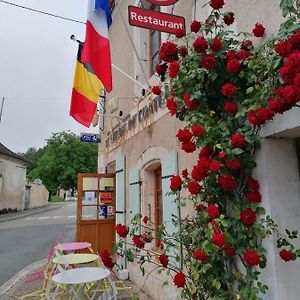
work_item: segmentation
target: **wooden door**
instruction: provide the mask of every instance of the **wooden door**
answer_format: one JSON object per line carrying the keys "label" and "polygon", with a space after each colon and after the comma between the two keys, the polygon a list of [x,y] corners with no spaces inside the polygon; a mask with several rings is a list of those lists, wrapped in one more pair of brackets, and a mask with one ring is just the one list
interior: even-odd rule
{"label": "wooden door", "polygon": [[92,244],[92,247],[94,251],[99,253],[104,250],[107,250],[111,254],[115,238],[115,234],[114,230],[115,222],[115,174],[80,173],[78,176],[77,217],[76,240],[79,241],[86,241]]}

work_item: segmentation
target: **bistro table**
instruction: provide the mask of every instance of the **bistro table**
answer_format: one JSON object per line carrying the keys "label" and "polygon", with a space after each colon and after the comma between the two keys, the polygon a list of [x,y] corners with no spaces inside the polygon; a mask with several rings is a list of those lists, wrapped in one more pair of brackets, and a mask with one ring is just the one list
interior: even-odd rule
{"label": "bistro table", "polygon": [[[93,295],[89,295],[85,291],[86,285],[95,282],[99,285],[103,279],[109,279],[110,271],[104,268],[94,267],[85,267],[79,268],[66,270],[60,273],[56,274],[52,277],[52,281],[56,283],[57,285],[53,295],[48,295],[47,299],[57,299],[56,297],[58,293],[60,285],[66,285],[71,293],[74,295],[75,299],[79,299],[78,300],[86,298],[90,300],[94,299],[97,293],[97,289],[91,294]],[[116,299],[115,292],[110,299]],[[101,295],[98,299],[102,299]]]}

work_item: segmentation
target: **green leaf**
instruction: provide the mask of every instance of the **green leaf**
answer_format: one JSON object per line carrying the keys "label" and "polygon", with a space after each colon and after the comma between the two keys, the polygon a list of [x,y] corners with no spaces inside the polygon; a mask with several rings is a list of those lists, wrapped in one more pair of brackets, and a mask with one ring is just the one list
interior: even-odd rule
{"label": "green leaf", "polygon": [[139,300],[139,294],[137,293],[133,293],[131,296],[130,300]]}
{"label": "green leaf", "polygon": [[249,87],[248,89],[247,87],[246,94],[248,94],[254,91],[254,87]]}

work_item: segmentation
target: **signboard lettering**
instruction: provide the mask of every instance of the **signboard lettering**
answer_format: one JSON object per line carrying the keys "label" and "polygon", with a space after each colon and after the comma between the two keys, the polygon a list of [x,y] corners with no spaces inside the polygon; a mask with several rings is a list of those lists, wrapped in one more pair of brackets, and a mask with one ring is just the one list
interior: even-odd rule
{"label": "signboard lettering", "polygon": [[170,33],[175,34],[178,29],[181,29],[185,31],[185,20],[183,17],[154,11],[133,6],[128,6],[129,23],[130,25],[150,29]]}
{"label": "signboard lettering", "polygon": [[81,133],[80,136],[80,141],[83,142],[96,143],[100,143],[101,141],[100,135],[99,134],[85,133]]}

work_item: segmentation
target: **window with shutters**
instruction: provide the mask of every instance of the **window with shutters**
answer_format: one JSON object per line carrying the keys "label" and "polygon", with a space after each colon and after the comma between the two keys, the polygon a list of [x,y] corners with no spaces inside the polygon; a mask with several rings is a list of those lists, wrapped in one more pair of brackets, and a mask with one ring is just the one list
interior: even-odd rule
{"label": "window with shutters", "polygon": [[158,168],[154,170],[154,204],[155,210],[154,214],[155,232],[155,237],[157,238],[158,227],[163,223],[163,209],[162,190],[162,178],[161,167],[158,167]]}
{"label": "window with shutters", "polygon": [[[152,76],[154,74],[156,65],[159,63],[159,50],[161,42],[161,33],[158,31],[154,30],[150,30],[150,76]],[[159,11],[159,7],[158,6],[154,6],[150,8],[155,11]]]}

